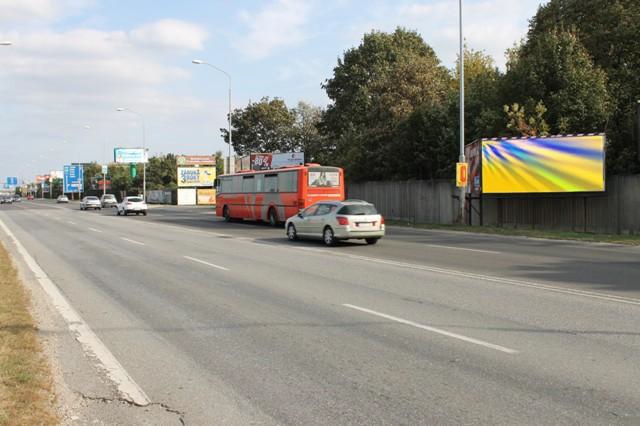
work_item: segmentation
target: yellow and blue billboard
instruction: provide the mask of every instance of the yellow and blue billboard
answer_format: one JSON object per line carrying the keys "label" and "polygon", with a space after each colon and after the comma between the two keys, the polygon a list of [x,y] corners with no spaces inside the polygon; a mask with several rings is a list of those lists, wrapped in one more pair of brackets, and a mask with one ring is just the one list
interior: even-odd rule
{"label": "yellow and blue billboard", "polygon": [[213,187],[216,176],[216,166],[202,166],[200,167],[178,167],[177,170],[178,187]]}
{"label": "yellow and blue billboard", "polygon": [[600,135],[544,137],[537,138],[482,140],[482,192],[486,194],[531,193],[594,192],[605,191],[605,135]]}

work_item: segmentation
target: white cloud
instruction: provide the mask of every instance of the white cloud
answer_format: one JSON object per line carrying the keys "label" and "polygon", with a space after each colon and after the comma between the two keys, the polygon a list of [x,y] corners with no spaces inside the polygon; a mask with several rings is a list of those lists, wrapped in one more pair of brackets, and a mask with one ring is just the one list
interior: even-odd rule
{"label": "white cloud", "polygon": [[303,28],[309,16],[311,8],[309,3],[297,0],[276,0],[255,14],[244,11],[239,18],[248,28],[248,32],[236,43],[236,47],[240,49],[245,56],[251,59],[262,59],[271,55],[274,51],[286,47],[296,46],[302,43],[307,36]]}
{"label": "white cloud", "polygon": [[197,25],[179,20],[169,19],[164,19],[141,27],[131,31],[131,38],[134,43],[161,48],[170,49],[199,50],[203,48],[204,41],[208,38],[208,34],[205,29]]}
{"label": "white cloud", "polygon": [[33,21],[47,21],[54,20],[66,13],[67,14],[72,10],[82,9],[93,2],[89,0],[2,0],[0,7],[0,22],[7,23],[7,22],[22,23]]}

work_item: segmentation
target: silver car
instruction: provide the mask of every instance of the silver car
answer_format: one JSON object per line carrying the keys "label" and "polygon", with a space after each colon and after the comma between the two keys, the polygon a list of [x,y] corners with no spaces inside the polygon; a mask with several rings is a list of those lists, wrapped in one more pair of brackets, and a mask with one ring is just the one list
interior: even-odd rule
{"label": "silver car", "polygon": [[356,239],[363,239],[369,244],[374,244],[385,235],[385,228],[384,219],[376,210],[373,204],[360,200],[347,200],[340,202],[319,202],[302,211],[297,215],[287,219],[285,224],[286,234],[289,240],[295,240],[302,237],[315,238],[321,238],[325,244],[330,246],[341,240]]}
{"label": "silver car", "polygon": [[114,194],[103,194],[100,198],[101,204],[103,208],[112,207],[117,207],[117,200]]}
{"label": "silver car", "polygon": [[81,200],[80,205],[80,209],[83,210],[93,209],[96,210],[101,210],[102,206],[100,200],[95,196],[86,196]]}

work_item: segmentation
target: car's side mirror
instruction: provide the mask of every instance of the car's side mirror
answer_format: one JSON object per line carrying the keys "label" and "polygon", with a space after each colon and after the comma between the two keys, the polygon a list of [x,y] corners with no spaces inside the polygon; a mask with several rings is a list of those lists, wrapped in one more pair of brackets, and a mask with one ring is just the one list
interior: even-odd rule
{"label": "car's side mirror", "polygon": [[298,215],[297,216],[302,219],[304,217],[302,213],[298,213]]}

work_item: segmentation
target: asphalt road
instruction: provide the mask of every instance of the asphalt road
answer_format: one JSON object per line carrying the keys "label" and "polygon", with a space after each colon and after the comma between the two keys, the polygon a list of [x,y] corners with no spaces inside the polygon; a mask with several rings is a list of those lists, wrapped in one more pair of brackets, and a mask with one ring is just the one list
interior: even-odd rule
{"label": "asphalt road", "polygon": [[39,200],[0,208],[0,217],[151,400],[172,408],[189,424],[640,424],[640,249],[626,247],[391,228],[378,246],[350,242],[330,249],[317,242],[287,242],[283,230],[257,224],[221,222],[209,208],[152,207],[148,216],[115,217],[115,211],[81,212],[74,203],[63,207]]}

